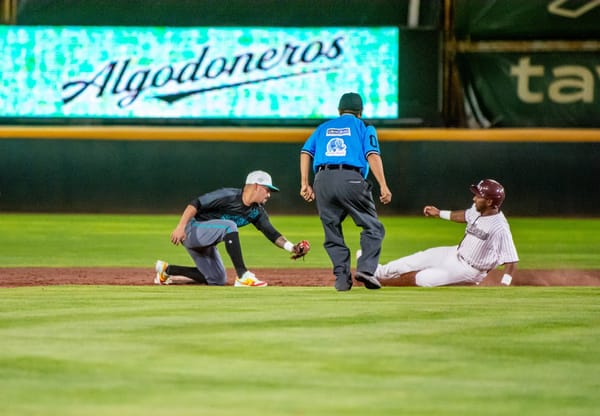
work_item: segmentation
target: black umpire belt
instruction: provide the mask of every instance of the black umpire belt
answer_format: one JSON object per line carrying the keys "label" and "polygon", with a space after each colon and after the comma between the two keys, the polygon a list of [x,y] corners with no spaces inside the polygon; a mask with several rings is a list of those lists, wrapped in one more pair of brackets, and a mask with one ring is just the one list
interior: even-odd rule
{"label": "black umpire belt", "polygon": [[360,172],[360,168],[354,166],[343,164],[329,164],[325,165],[319,165],[315,171],[319,172],[323,170],[350,170],[358,172]]}

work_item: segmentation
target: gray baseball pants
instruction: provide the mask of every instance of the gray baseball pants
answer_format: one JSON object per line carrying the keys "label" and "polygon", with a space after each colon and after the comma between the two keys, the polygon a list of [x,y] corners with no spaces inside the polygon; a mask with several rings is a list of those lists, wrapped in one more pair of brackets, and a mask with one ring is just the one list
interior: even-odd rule
{"label": "gray baseball pants", "polygon": [[192,258],[197,268],[205,277],[209,285],[225,285],[227,279],[226,270],[219,252],[216,245],[224,240],[225,235],[238,230],[237,226],[233,221],[227,220],[220,220],[198,221],[193,219],[185,226],[186,238],[183,243],[184,246]]}

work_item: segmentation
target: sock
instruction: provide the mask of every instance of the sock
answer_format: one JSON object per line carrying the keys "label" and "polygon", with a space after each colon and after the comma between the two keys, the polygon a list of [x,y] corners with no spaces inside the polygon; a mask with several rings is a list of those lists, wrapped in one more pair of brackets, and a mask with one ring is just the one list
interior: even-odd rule
{"label": "sock", "polygon": [[241,277],[247,270],[243,259],[239,237],[238,232],[232,232],[225,235],[224,242],[227,251],[230,257],[238,277]]}
{"label": "sock", "polygon": [[174,265],[169,265],[166,270],[166,274],[171,275],[182,276],[190,278],[201,284],[207,284],[207,281],[204,275],[195,267],[178,266]]}

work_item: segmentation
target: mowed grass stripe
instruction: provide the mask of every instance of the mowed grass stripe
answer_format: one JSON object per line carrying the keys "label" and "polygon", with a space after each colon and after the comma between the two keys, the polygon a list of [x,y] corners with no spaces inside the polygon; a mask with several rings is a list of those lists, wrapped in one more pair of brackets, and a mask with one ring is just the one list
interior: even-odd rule
{"label": "mowed grass stripe", "polygon": [[5,415],[30,414],[145,414],[277,415],[286,414],[334,415],[395,414],[428,415],[492,414],[497,415],[589,415],[598,409],[599,339],[600,329],[597,288],[443,288],[431,290],[416,288],[385,288],[379,291],[356,290],[341,294],[330,288],[263,288],[60,286],[2,289],[0,309],[0,393]]}
{"label": "mowed grass stripe", "polygon": [[[184,248],[173,246],[168,239],[170,234],[179,219],[178,215],[131,215],[3,214],[0,224],[0,266],[5,267],[152,267],[158,258],[174,264],[193,265]],[[600,219],[512,218],[508,215],[520,259],[519,268],[532,269],[600,269]],[[271,219],[276,228],[293,242],[308,238],[313,249],[305,261],[291,262],[287,253],[275,246],[252,226],[242,227],[239,231],[246,263],[251,268],[273,267],[282,268],[330,268],[331,263],[323,247],[323,232],[318,216],[294,216],[272,215]],[[386,233],[380,261],[385,262],[429,247],[458,244],[464,232],[464,225],[420,216],[407,217],[381,217]],[[359,248],[359,229],[348,219],[344,224],[344,234],[352,253]],[[232,267],[229,258],[222,249],[225,266]]]}

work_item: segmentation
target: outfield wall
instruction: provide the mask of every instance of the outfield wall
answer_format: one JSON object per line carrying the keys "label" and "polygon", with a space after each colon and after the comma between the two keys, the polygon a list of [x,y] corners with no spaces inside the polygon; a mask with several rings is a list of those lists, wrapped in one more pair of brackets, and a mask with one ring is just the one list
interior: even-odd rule
{"label": "outfield wall", "polygon": [[[305,203],[299,195],[298,151],[311,129],[240,128],[53,127],[6,127],[0,129],[0,212],[96,212],[179,213],[193,197],[221,186],[241,186],[247,172],[256,169],[269,170],[282,192],[273,196],[268,208],[271,213],[292,213],[315,214],[315,205]],[[379,208],[382,215],[418,213],[424,204],[433,203],[448,209],[463,209],[470,201],[469,184],[483,177],[494,177],[507,187],[506,212],[512,215],[560,215],[597,216],[599,212],[600,130],[586,129],[510,129],[487,130],[415,129],[380,129],[379,133],[387,177],[394,196],[392,204]]]}

